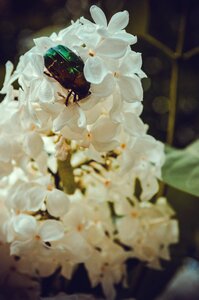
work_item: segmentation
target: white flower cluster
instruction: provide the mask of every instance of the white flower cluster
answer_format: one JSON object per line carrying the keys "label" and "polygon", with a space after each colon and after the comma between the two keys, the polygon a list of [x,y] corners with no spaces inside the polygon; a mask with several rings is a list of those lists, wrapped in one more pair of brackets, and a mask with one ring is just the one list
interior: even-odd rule
{"label": "white flower cluster", "polygon": [[[10,244],[11,254],[21,257],[18,264],[23,272],[45,276],[50,275],[61,265],[61,274],[70,279],[79,263],[84,263],[92,285],[102,284],[106,297],[112,300],[115,296],[114,284],[119,283],[124,277],[126,272],[125,263],[129,258],[139,258],[153,267],[159,266],[159,258],[169,259],[168,245],[177,241],[178,235],[177,221],[170,218],[175,214],[169,207],[165,199],[160,197],[154,205],[148,201],[158,192],[158,180],[161,176],[161,168],[164,162],[163,145],[147,133],[147,127],[141,120],[143,90],[140,81],[145,75],[141,68],[141,55],[131,50],[131,45],[136,42],[136,37],[127,33],[124,29],[128,23],[128,11],[116,13],[108,24],[104,14],[100,8],[92,6],[90,10],[95,24],[82,17],[65,29],[56,34],[34,40],[35,46],[20,58],[19,64],[14,72],[11,62],[6,63],[6,78],[1,92],[6,95],[0,107],[0,203],[2,207],[0,222],[0,239]],[[62,44],[82,59],[84,64],[83,75],[90,88],[88,96],[78,100],[71,85],[71,91],[62,86],[55,76],[47,75],[49,69],[44,63],[44,57],[49,49]],[[140,201],[136,196],[135,188],[138,179],[141,186]],[[17,90],[13,85],[16,80],[20,86]],[[65,63],[74,68],[70,60]],[[56,56],[54,63],[60,58]]]}

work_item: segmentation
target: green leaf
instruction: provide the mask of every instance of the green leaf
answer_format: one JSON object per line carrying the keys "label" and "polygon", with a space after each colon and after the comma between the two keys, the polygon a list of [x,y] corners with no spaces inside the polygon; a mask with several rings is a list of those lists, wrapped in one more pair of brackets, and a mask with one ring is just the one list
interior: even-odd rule
{"label": "green leaf", "polygon": [[178,150],[173,148],[169,146],[166,147],[166,161],[163,167],[162,173],[163,181],[169,185],[183,191],[196,196],[199,196],[199,140],[198,140],[189,146],[182,150]]}

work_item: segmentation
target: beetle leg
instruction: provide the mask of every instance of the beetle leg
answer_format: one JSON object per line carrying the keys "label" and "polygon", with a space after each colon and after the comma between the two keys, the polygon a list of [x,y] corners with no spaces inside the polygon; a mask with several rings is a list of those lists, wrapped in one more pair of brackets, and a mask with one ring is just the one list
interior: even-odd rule
{"label": "beetle leg", "polygon": [[74,92],[74,102],[77,102],[78,101],[77,96],[76,92],[75,94]]}
{"label": "beetle leg", "polygon": [[72,93],[72,91],[71,89],[66,98],[65,105],[68,106],[68,102]]}
{"label": "beetle leg", "polygon": [[48,74],[45,70],[44,73],[44,74],[51,78],[53,77],[49,72]]}

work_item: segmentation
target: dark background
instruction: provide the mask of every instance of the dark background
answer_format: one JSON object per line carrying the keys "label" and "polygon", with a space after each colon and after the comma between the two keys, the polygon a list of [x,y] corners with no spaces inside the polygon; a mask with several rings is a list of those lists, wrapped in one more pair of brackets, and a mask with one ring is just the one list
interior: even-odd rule
{"label": "dark background", "polygon": [[[20,56],[33,45],[32,39],[38,36],[47,35],[69,25],[71,19],[75,19],[82,15],[89,18],[89,7],[93,4],[97,4],[102,7],[109,19],[117,11],[127,9],[130,14],[130,22],[126,31],[138,35],[138,43],[131,48],[143,54],[143,69],[149,77],[143,80],[144,94],[144,110],[142,116],[143,120],[149,125],[149,133],[158,139],[179,148],[184,148],[199,137],[199,21],[199,0],[183,0],[138,0],[116,1],[108,0],[104,1],[74,0],[36,0],[32,1],[22,0],[0,0],[0,83],[2,87],[5,71],[4,66],[7,60],[11,60],[16,65]],[[197,198],[170,188],[166,188],[165,193],[176,212],[180,225],[180,244],[171,247],[172,257],[172,262],[163,262],[163,271],[153,271],[136,262],[132,262],[135,268],[131,274],[130,283],[131,288],[127,291],[118,289],[120,297],[136,295],[138,300],[154,299],[164,288],[176,270],[182,263],[185,257],[199,258],[199,203]],[[75,290],[84,291],[89,289],[88,284],[78,280],[78,273],[70,288],[71,292]],[[43,291],[47,296],[49,287],[49,280],[44,282]]]}

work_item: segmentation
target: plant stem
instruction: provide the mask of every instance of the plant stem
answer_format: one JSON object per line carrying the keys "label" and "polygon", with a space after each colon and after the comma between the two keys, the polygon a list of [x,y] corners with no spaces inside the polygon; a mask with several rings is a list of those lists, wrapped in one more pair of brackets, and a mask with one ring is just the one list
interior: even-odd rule
{"label": "plant stem", "polygon": [[[179,26],[178,37],[176,47],[176,51],[171,56],[172,60],[171,71],[171,76],[169,94],[169,100],[170,98],[169,107],[169,112],[167,128],[167,135],[166,142],[170,145],[174,144],[173,143],[175,126],[176,113],[177,99],[178,88],[179,66],[179,58],[183,58],[183,47],[185,34],[186,18],[186,14],[187,10],[186,7],[183,7],[182,13]],[[158,191],[157,197],[159,197],[165,194],[166,192],[166,187],[164,183],[165,182],[160,182],[159,189],[159,193]]]}
{"label": "plant stem", "polygon": [[189,59],[198,54],[199,54],[199,47],[195,47],[191,49],[184,53],[183,56],[184,59]]}
{"label": "plant stem", "polygon": [[138,38],[140,38],[145,41],[146,41],[151,45],[158,49],[163,53],[169,58],[171,59],[175,59],[176,58],[175,54],[171,49],[161,42],[154,37],[147,33],[145,34],[138,34]]}
{"label": "plant stem", "polygon": [[175,123],[176,115],[177,93],[178,80],[179,70],[179,60],[182,56],[184,40],[185,33],[186,19],[186,7],[183,7],[183,11],[181,16],[179,29],[177,43],[176,45],[175,58],[172,62],[170,88],[169,97],[170,101],[169,112],[168,120],[167,133],[167,140],[166,140],[169,145],[172,145],[174,136]]}
{"label": "plant stem", "polygon": [[68,194],[72,194],[75,192],[76,186],[74,178],[73,169],[71,165],[71,154],[68,154],[67,159],[64,161],[58,160],[58,174],[62,184],[63,190]]}
{"label": "plant stem", "polygon": [[175,123],[176,113],[177,95],[177,88],[178,80],[179,68],[178,63],[175,59],[173,62],[172,60],[171,76],[170,85],[169,100],[170,98],[169,107],[169,112],[167,130],[167,137],[166,142],[170,145],[172,145],[174,136]]}

